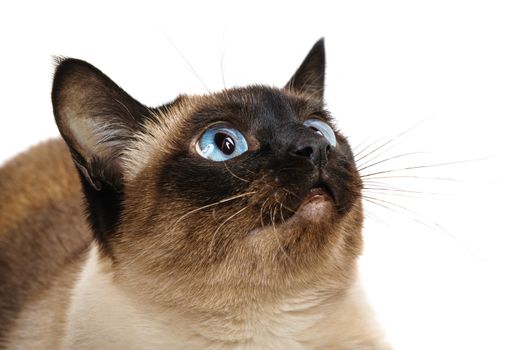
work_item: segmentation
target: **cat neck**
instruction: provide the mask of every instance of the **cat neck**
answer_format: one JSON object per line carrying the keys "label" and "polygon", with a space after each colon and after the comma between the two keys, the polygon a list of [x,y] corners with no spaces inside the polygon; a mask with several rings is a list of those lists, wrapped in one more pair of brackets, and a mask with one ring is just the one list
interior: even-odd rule
{"label": "cat neck", "polygon": [[[313,292],[277,301],[273,304],[250,309],[238,310],[227,316],[213,312],[183,313],[173,309],[164,309],[142,302],[115,283],[111,271],[110,263],[100,258],[97,248],[93,246],[80,276],[73,290],[72,302],[67,317],[64,348],[86,349],[91,348],[132,349],[157,348],[208,348],[223,343],[226,349],[244,348],[249,345],[254,348],[293,349],[301,349],[320,338],[320,332],[334,331],[335,327],[326,327],[327,323],[334,324],[335,320],[349,302],[349,292],[330,295]],[[187,347],[180,346],[187,343]]]}

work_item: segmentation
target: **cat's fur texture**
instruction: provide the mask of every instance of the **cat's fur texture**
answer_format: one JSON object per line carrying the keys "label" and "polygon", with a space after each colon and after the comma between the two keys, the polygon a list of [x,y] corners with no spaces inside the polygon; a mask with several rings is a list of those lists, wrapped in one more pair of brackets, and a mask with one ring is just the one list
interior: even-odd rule
{"label": "cat's fur texture", "polygon": [[[323,40],[318,41],[285,88],[258,86],[230,89],[203,96],[181,96],[160,108],[149,108],[136,101],[96,68],[78,59],[62,59],[57,66],[52,95],[55,118],[63,139],[46,142],[9,161],[0,170],[0,349],[388,349],[357,286],[356,262],[362,248],[362,221],[361,182],[348,141],[337,132],[337,146],[331,147],[323,137],[301,123],[310,117],[333,123],[323,104],[325,57]],[[249,148],[246,153],[225,162],[213,162],[198,155],[194,145],[203,131],[216,121],[229,122],[245,135]]]}

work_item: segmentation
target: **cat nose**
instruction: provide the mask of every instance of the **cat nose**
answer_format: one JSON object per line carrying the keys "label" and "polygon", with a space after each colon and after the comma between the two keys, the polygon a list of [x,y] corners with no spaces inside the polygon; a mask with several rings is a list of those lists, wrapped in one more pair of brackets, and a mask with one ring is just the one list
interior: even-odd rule
{"label": "cat nose", "polygon": [[306,139],[300,140],[295,146],[292,152],[296,156],[303,157],[307,158],[315,165],[321,168],[326,167],[328,160],[328,156],[332,150],[332,147],[327,140],[323,137],[316,135]]}

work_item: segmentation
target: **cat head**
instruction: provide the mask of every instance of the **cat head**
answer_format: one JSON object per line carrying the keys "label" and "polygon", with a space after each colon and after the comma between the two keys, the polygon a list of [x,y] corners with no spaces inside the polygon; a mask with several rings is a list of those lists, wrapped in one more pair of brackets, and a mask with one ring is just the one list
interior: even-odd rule
{"label": "cat head", "polygon": [[89,222],[103,257],[110,260],[117,281],[152,298],[168,303],[197,300],[201,303],[214,293],[240,301],[247,291],[261,298],[272,298],[276,291],[294,293],[306,287],[339,288],[347,284],[353,273],[356,258],[361,249],[362,210],[360,197],[361,183],[348,142],[337,130],[323,100],[325,61],[324,43],[321,39],[313,47],[297,71],[283,88],[254,85],[198,96],[181,95],[172,102],[157,108],[147,107],[135,100],[96,68],[86,62],[74,59],[62,59],[56,68],[52,97],[56,122],[78,168],[84,191]]}

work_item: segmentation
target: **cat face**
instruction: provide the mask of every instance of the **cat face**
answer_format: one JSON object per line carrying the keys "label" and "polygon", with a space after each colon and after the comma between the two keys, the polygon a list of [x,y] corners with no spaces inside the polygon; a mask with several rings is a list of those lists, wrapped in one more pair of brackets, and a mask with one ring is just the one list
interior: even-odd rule
{"label": "cat face", "polygon": [[57,123],[78,167],[87,201],[90,222],[96,239],[106,258],[111,259],[116,277],[121,283],[150,297],[168,303],[210,300],[211,291],[238,301],[243,292],[269,299],[278,289],[291,293],[308,285],[318,285],[333,289],[346,284],[352,273],[355,259],[361,248],[362,213],[360,196],[361,183],[348,142],[335,128],[330,115],[323,105],[324,57],[323,41],[319,41],[313,48],[298,70],[283,89],[259,86],[231,89],[203,96],[181,96],[171,103],[155,109],[146,107],[134,100],[98,70],[85,62],[69,59],[58,64],[53,91],[54,109]]}

